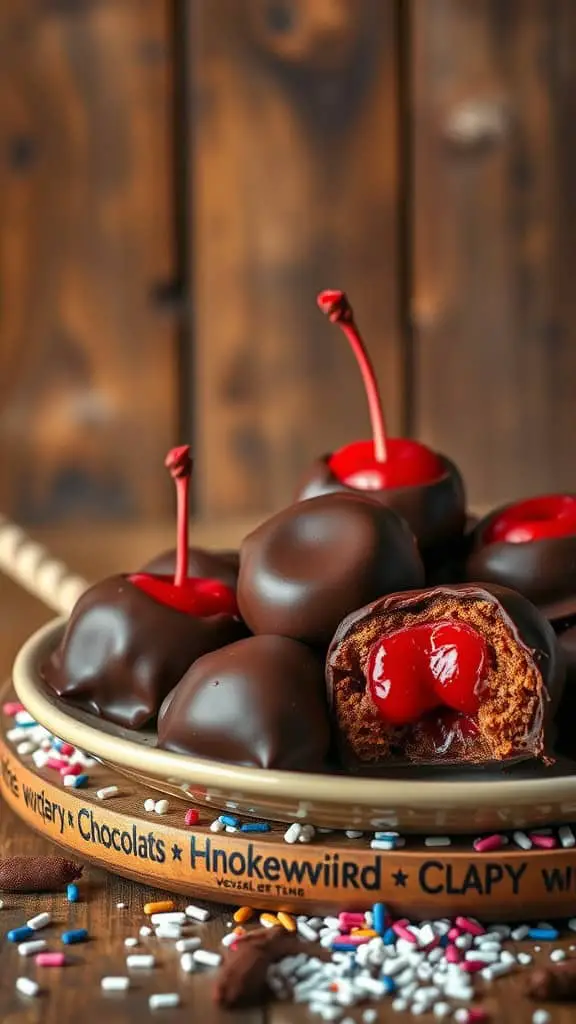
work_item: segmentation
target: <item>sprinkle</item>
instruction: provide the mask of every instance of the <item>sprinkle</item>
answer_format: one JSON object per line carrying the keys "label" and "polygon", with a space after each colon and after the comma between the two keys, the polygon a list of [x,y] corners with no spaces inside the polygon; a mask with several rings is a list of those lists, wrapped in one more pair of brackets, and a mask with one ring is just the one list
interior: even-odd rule
{"label": "sprinkle", "polygon": [[556,838],[553,836],[542,835],[531,833],[530,837],[534,846],[541,849],[555,849],[558,845]]}
{"label": "sprinkle", "polygon": [[375,931],[382,936],[386,933],[386,923],[388,915],[386,906],[382,903],[377,903],[372,906],[373,922],[373,926]]}
{"label": "sprinkle", "polygon": [[302,826],[296,822],[289,826],[289,827],[284,834],[284,841],[289,844],[295,843],[298,839],[302,830]]}
{"label": "sprinkle", "polygon": [[193,973],[196,969],[196,964],[192,952],[185,952],[180,959],[180,965],[181,969],[187,973]]}
{"label": "sprinkle", "polygon": [[150,927],[146,926],[142,926],[139,931],[139,935],[144,938],[148,937],[152,935],[152,930]]}
{"label": "sprinkle", "polygon": [[179,994],[174,992],[175,993],[155,993],[150,995],[148,1000],[150,1010],[154,1010],[168,1008],[173,1008],[179,1006],[180,1002]]}
{"label": "sprinkle", "polygon": [[82,766],[79,764],[67,764],[60,769],[60,774],[63,779],[65,779],[70,776],[78,775],[82,773]]}
{"label": "sprinkle", "polygon": [[460,916],[455,918],[455,925],[462,931],[474,936],[477,936],[485,934],[485,929],[476,919]]}
{"label": "sprinkle", "polygon": [[73,883],[67,884],[66,893],[66,897],[68,902],[74,903],[79,901],[79,889],[77,885]]}
{"label": "sprinkle", "polygon": [[16,990],[21,994],[30,997],[34,997],[38,995],[40,991],[40,987],[37,982],[30,978],[26,977],[19,977],[16,981]]}
{"label": "sprinkle", "polygon": [[46,948],[47,944],[46,940],[35,940],[21,943],[18,947],[18,953],[22,956],[29,956],[37,953]]}
{"label": "sprinkle", "polygon": [[157,913],[167,912],[174,909],[174,900],[165,900],[161,901],[151,902],[144,905],[143,910],[144,914],[148,916]]}
{"label": "sprinkle", "polygon": [[186,916],[184,912],[178,911],[172,911],[168,912],[163,912],[155,913],[150,916],[150,920],[153,925],[174,924],[183,924],[186,920]]}
{"label": "sprinkle", "polygon": [[259,918],[259,922],[262,926],[266,928],[270,928],[277,927],[279,924],[278,918],[274,915],[270,913],[262,913]]}
{"label": "sprinkle", "polygon": [[81,943],[87,941],[89,937],[87,929],[83,928],[72,930],[62,933],[61,938],[62,942],[67,945]]}
{"label": "sprinkle", "polygon": [[550,960],[555,963],[556,963],[566,960],[566,954],[564,950],[560,949],[555,949],[550,954]]}
{"label": "sprinkle", "polygon": [[219,816],[219,821],[225,826],[236,828],[240,827],[240,819],[233,815],[223,814]]}
{"label": "sprinkle", "polygon": [[563,848],[573,848],[576,844],[576,838],[573,831],[569,825],[562,825],[558,830],[560,841]]}
{"label": "sprinkle", "polygon": [[439,1002],[434,1006],[433,1011],[434,1018],[438,1020],[444,1019],[451,1014],[451,1008],[449,1004],[445,1002]]}
{"label": "sprinkle", "polygon": [[221,963],[222,958],[220,954],[210,951],[202,949],[197,949],[193,954],[193,958],[196,963],[206,966],[215,967]]}
{"label": "sprinkle", "polygon": [[25,710],[24,706],[21,703],[12,701],[14,702],[7,702],[4,704],[2,709],[4,714],[8,717],[14,717],[20,712]]}
{"label": "sprinkle", "polygon": [[26,926],[36,931],[45,927],[51,923],[52,919],[52,914],[48,912],[43,912],[29,919]]}
{"label": "sprinkle", "polygon": [[532,840],[525,832],[517,830],[513,832],[513,836],[512,837],[516,845],[521,849],[528,850],[532,848]]}
{"label": "sprinkle", "polygon": [[388,839],[375,839],[371,840],[370,844],[370,848],[376,850],[385,850],[390,851],[395,849],[397,844],[396,840],[392,838]]}
{"label": "sprinkle", "polygon": [[155,813],[162,816],[167,814],[169,810],[169,802],[165,799],[161,799],[155,803],[154,810]]}
{"label": "sprinkle", "polygon": [[474,960],[466,961],[460,964],[461,970],[467,973],[476,973],[486,968],[486,963],[484,960],[476,959]]}
{"label": "sprinkle", "polygon": [[39,953],[35,958],[35,962],[38,966],[49,967],[58,967],[65,966],[67,963],[66,957],[64,953],[52,953],[47,952],[43,953]]}
{"label": "sprinkle", "polygon": [[22,756],[25,756],[32,753],[35,749],[35,744],[29,741],[23,741],[18,744],[16,748],[17,753]]}
{"label": "sprinkle", "polygon": [[277,919],[284,929],[289,932],[295,932],[297,927],[295,918],[290,914],[283,911],[279,911],[277,915]]}
{"label": "sprinkle", "polygon": [[210,914],[208,910],[194,905],[190,905],[185,908],[185,913],[187,917],[199,922],[206,922],[209,918]]}
{"label": "sprinkle", "polygon": [[424,841],[424,845],[428,847],[446,847],[451,846],[452,842],[451,838],[447,836],[433,836],[429,837],[426,837]]}
{"label": "sprinkle", "polygon": [[144,801],[144,810],[148,813],[153,813],[155,808],[156,800],[149,798]]}
{"label": "sprinkle", "polygon": [[97,790],[95,796],[100,800],[106,800],[112,797],[117,795],[120,791],[118,786],[112,785]]}
{"label": "sprinkle", "polygon": [[511,931],[511,938],[515,941],[522,941],[528,937],[530,929],[528,925],[524,924],[519,926]]}
{"label": "sprinkle", "polygon": [[185,826],[191,826],[197,824],[199,820],[200,816],[198,810],[194,808],[190,808],[186,811],[185,818]]}
{"label": "sprinkle", "polygon": [[130,969],[149,969],[154,967],[156,962],[154,955],[150,954],[132,954],[127,956],[126,961],[127,967]]}
{"label": "sprinkle", "polygon": [[522,966],[526,966],[533,962],[533,957],[528,953],[522,951],[517,954],[517,960]]}
{"label": "sprinkle", "polygon": [[554,928],[530,928],[527,937],[532,940],[537,940],[554,941],[558,939],[560,933]]}
{"label": "sprinkle", "polygon": [[496,963],[485,967],[481,972],[481,977],[487,981],[491,981],[496,978],[504,976],[514,971],[515,967],[514,963],[506,962]]}
{"label": "sprinkle", "polygon": [[119,902],[117,903],[116,904],[116,908],[119,909],[125,909],[126,905],[124,902]]}
{"label": "sprinkle", "polygon": [[313,942],[317,941],[318,936],[315,930],[305,921],[297,920],[297,931],[300,936],[307,941]]}
{"label": "sprinkle", "polygon": [[551,1017],[549,1012],[543,1009],[539,1009],[534,1012],[532,1018],[532,1024],[549,1024]]}
{"label": "sprinkle", "polygon": [[300,832],[298,836],[298,842],[307,843],[311,841],[315,836],[315,827],[309,824],[304,824],[301,828]]}
{"label": "sprinkle", "polygon": [[130,979],[126,976],[106,976],[101,979],[101,988],[105,991],[117,992],[122,991],[126,991],[130,986]]}
{"label": "sprinkle", "polygon": [[133,948],[138,946],[139,944],[138,938],[134,937],[128,937],[124,939],[124,946],[128,948]]}
{"label": "sprinkle", "polygon": [[345,833],[346,837],[350,839],[357,839],[363,837],[364,832],[359,830],[346,830]]}
{"label": "sprinkle", "polygon": [[452,944],[447,946],[445,953],[446,961],[449,963],[459,963],[462,958],[459,949],[454,945]]}
{"label": "sprinkle", "polygon": [[365,917],[364,913],[354,912],[341,912],[338,916],[338,926],[341,928],[348,929],[352,927],[362,927],[365,923]]}
{"label": "sprinkle", "polygon": [[476,839],[473,844],[474,850],[478,852],[487,852],[500,849],[504,844],[502,835],[497,834],[493,834],[482,838]]}
{"label": "sprinkle", "polygon": [[271,829],[270,823],[265,822],[250,822],[241,825],[240,832],[245,833],[268,833]]}
{"label": "sprinkle", "polygon": [[24,926],[8,931],[6,937],[8,941],[17,943],[30,938],[34,935],[34,931],[31,927]]}
{"label": "sprinkle", "polygon": [[235,923],[240,924],[244,923],[248,921],[253,917],[254,913],[253,907],[244,906],[237,909],[233,915],[233,919]]}
{"label": "sprinkle", "polygon": [[216,833],[225,831],[226,826],[218,819],[214,819],[216,820],[212,821],[209,827],[211,832]]}
{"label": "sprinkle", "polygon": [[399,937],[412,944],[417,944],[416,936],[408,929],[403,921],[397,921],[392,926],[394,933]]}

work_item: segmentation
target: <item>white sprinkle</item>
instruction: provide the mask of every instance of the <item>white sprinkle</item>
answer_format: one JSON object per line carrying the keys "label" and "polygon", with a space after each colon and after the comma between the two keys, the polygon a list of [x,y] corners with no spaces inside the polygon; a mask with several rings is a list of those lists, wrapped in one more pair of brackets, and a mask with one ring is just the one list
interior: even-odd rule
{"label": "white sprinkle", "polygon": [[345,834],[347,838],[354,839],[360,838],[364,835],[364,831],[352,830],[345,830]]}
{"label": "white sprinkle", "polygon": [[386,986],[381,980],[373,978],[370,976],[360,976],[355,979],[355,984],[357,991],[365,993],[379,1000],[386,992]]}
{"label": "white sprinkle", "polygon": [[387,839],[377,840],[375,839],[370,841],[370,848],[376,850],[385,850],[390,851],[395,849],[397,845],[397,841],[394,839],[385,840]]}
{"label": "white sprinkle", "polygon": [[209,911],[207,909],[199,907],[195,905],[190,905],[185,908],[185,916],[199,922],[205,922],[209,919],[210,915]]}
{"label": "white sprinkle", "polygon": [[14,720],[17,725],[29,725],[34,723],[37,721],[25,710],[20,710],[15,713]]}
{"label": "white sprinkle", "polygon": [[439,1002],[434,1006],[433,1011],[434,1018],[438,1020],[444,1019],[451,1014],[451,1008],[449,1004],[445,1002]]}
{"label": "white sprinkle", "polygon": [[396,957],[398,958],[385,960],[382,966],[382,973],[388,976],[392,977],[398,974],[399,972],[404,970],[409,964],[408,958],[400,957]]}
{"label": "white sprinkle", "polygon": [[424,841],[424,845],[428,847],[444,847],[451,846],[451,838],[447,836],[432,836],[430,837],[426,837]]}
{"label": "white sprinkle", "polygon": [[527,937],[530,930],[529,926],[526,924],[524,924],[519,926],[511,931],[511,938],[515,941],[523,941]]}
{"label": "white sprinkle", "polygon": [[153,813],[154,811],[156,801],[151,798],[147,798],[144,803],[144,810],[148,813]]}
{"label": "white sprinkle", "polygon": [[97,799],[102,800],[106,800],[112,797],[117,795],[120,791],[118,786],[112,785],[97,790],[96,795]]}
{"label": "white sprinkle", "polygon": [[454,1020],[459,1024],[468,1024],[469,1019],[469,1015],[468,1010],[464,1008],[456,1009],[454,1016]]}
{"label": "white sprinkle", "polygon": [[31,956],[45,949],[47,945],[47,942],[43,940],[33,940],[26,942],[18,944],[18,953],[22,956]]}
{"label": "white sprinkle", "polygon": [[528,953],[524,952],[519,952],[517,955],[517,960],[522,966],[526,966],[532,963],[533,959],[532,955]]}
{"label": "white sprinkle", "polygon": [[181,969],[187,973],[193,973],[196,969],[196,964],[193,956],[193,952],[185,952],[180,958],[180,965]]}
{"label": "white sprinkle", "polygon": [[21,727],[16,727],[7,731],[6,736],[9,741],[14,743],[27,737],[28,733],[28,729]]}
{"label": "white sprinkle", "polygon": [[315,827],[309,824],[301,826],[301,830],[298,836],[298,842],[307,843],[311,841],[315,836]]}
{"label": "white sprinkle", "polygon": [[177,941],[175,948],[178,953],[184,953],[192,951],[200,947],[202,940],[196,936],[197,937],[184,938]]}
{"label": "white sprinkle", "polygon": [[497,936],[502,939],[510,938],[511,930],[510,926],[502,924],[496,924],[488,926],[487,930],[487,934],[490,935]]}
{"label": "white sprinkle", "polygon": [[180,998],[178,993],[155,993],[150,995],[148,1001],[150,1010],[154,1010],[168,1008],[173,1008],[179,1006],[180,1002]]}
{"label": "white sprinkle", "polygon": [[221,946],[227,947],[231,945],[238,940],[238,936],[234,932],[230,932],[224,936],[221,941]]}
{"label": "white sprinkle", "polygon": [[375,1024],[378,1016],[377,1012],[374,1008],[369,1008],[364,1011],[362,1015],[362,1020],[363,1024]]}
{"label": "white sprinkle", "polygon": [[169,809],[169,803],[167,799],[163,799],[156,802],[154,808],[154,812],[159,815],[164,815],[168,813]]}
{"label": "white sprinkle", "polygon": [[45,767],[50,755],[45,751],[40,749],[33,752],[32,757],[34,763],[37,768],[41,769]]}
{"label": "white sprinkle", "polygon": [[481,976],[484,980],[491,981],[496,978],[504,976],[512,972],[515,967],[515,963],[505,962],[507,963],[500,962],[488,966],[480,972]]}
{"label": "white sprinkle", "polygon": [[561,825],[558,830],[558,835],[563,848],[573,848],[576,844],[576,838],[572,830],[569,825]]}
{"label": "white sprinkle", "polygon": [[184,912],[174,911],[166,912],[153,913],[150,917],[150,921],[152,925],[175,924],[183,924],[186,920],[186,915]]}
{"label": "white sprinkle", "polygon": [[515,831],[513,834],[513,839],[517,846],[525,850],[531,849],[533,844],[530,838],[525,832],[521,831]]}
{"label": "white sprinkle", "polygon": [[532,1018],[532,1024],[548,1024],[551,1019],[550,1013],[543,1009],[539,1009],[534,1012]]}
{"label": "white sprinkle", "polygon": [[455,939],[454,944],[458,949],[466,951],[470,949],[472,945],[473,937],[468,933],[459,936]]}
{"label": "white sprinkle", "polygon": [[52,920],[52,914],[48,912],[43,912],[33,917],[27,921],[27,927],[28,927],[34,930],[39,930],[50,924]]}
{"label": "white sprinkle", "polygon": [[284,834],[284,842],[291,844],[295,843],[298,839],[302,830],[302,826],[297,822],[291,824]]}
{"label": "white sprinkle", "polygon": [[210,951],[202,949],[198,949],[193,953],[193,957],[196,963],[207,966],[214,967],[218,966],[221,962],[222,958],[220,954]]}
{"label": "white sprinkle", "polygon": [[116,904],[116,908],[119,909],[124,909],[126,906],[127,905],[123,902],[119,902]]}
{"label": "white sprinkle", "polygon": [[314,928],[313,928],[307,923],[303,921],[297,921],[297,931],[300,936],[307,941],[311,941],[312,942],[317,941],[318,936]]}
{"label": "white sprinkle", "polygon": [[124,941],[124,946],[128,948],[132,948],[138,946],[138,939],[135,937],[127,937]]}
{"label": "white sprinkle", "polygon": [[174,924],[158,925],[155,930],[155,937],[159,939],[165,939],[172,940],[179,939],[182,935],[182,930],[181,926]]}
{"label": "white sprinkle", "polygon": [[570,930],[576,932],[576,918],[570,918],[567,923]]}
{"label": "white sprinkle", "polygon": [[105,991],[110,991],[114,992],[125,991],[130,987],[130,979],[126,976],[106,976],[101,979],[101,988]]}
{"label": "white sprinkle", "polygon": [[31,997],[34,997],[38,995],[41,987],[33,979],[26,977],[19,977],[16,981],[16,989],[20,994]]}
{"label": "white sprinkle", "polygon": [[408,1001],[402,997],[394,999],[391,1005],[393,1010],[396,1012],[402,1012],[406,1010],[408,1006]]}
{"label": "white sprinkle", "polygon": [[19,742],[16,748],[18,754],[24,756],[32,753],[35,749],[35,745],[29,741]]}
{"label": "white sprinkle", "polygon": [[219,819],[216,819],[210,823],[210,831],[214,833],[224,832],[226,827]]}
{"label": "white sprinkle", "polygon": [[148,937],[152,935],[152,929],[149,927],[144,925],[140,928],[139,933],[141,937]]}
{"label": "white sprinkle", "polygon": [[509,950],[505,949],[500,953],[500,959],[501,963],[506,964],[516,964],[516,955]]}
{"label": "white sprinkle", "polygon": [[62,780],[63,784],[66,788],[74,788],[76,782],[77,776],[68,774],[63,776]]}
{"label": "white sprinkle", "polygon": [[541,947],[539,945],[535,945],[534,947],[534,951],[536,952],[540,952],[541,951]]}
{"label": "white sprinkle", "polygon": [[235,826],[226,825],[225,828],[225,832],[230,834],[235,833],[236,833],[240,830]]}
{"label": "white sprinkle", "polygon": [[560,949],[554,949],[550,954],[550,960],[555,963],[556,963],[566,960],[566,954],[564,950]]}
{"label": "white sprinkle", "polygon": [[482,962],[486,964],[491,964],[499,962],[500,958],[500,954],[496,951],[477,949],[473,949],[465,952],[465,961],[470,962]]}
{"label": "white sprinkle", "polygon": [[133,969],[149,969],[154,967],[156,962],[155,957],[151,954],[134,954],[127,956],[126,961],[127,967]]}

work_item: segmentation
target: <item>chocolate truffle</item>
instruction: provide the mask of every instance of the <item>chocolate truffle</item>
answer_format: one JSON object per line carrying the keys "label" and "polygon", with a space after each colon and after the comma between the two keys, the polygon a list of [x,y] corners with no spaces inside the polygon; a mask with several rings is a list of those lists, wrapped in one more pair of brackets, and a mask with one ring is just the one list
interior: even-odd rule
{"label": "chocolate truffle", "polygon": [[343,760],[348,767],[375,773],[395,763],[493,765],[534,757],[545,758],[545,728],[561,692],[564,671],[553,629],[532,604],[516,592],[501,587],[459,584],[386,596],[346,617],[337,630],[327,657],[327,684]]}
{"label": "chocolate truffle", "polygon": [[208,652],[245,636],[247,631],[240,619],[228,614],[195,617],[161,603],[148,595],[121,574],[99,582],[82,595],[73,610],[60,645],[43,667],[43,678],[55,693],[78,706],[107,720],[128,728],[140,728],[156,715],[162,701],[196,659]]}
{"label": "chocolate truffle", "polygon": [[[239,564],[239,555],[237,551],[213,551],[196,547],[190,547],[188,555],[188,576],[219,580],[234,591],[237,583]],[[173,548],[158,555],[146,563],[140,571],[162,575],[169,575],[175,572],[177,560],[177,550]]]}
{"label": "chocolate truffle", "polygon": [[[481,519],[473,532],[472,547],[466,566],[466,578],[471,581],[482,580],[513,588],[531,600],[550,620],[559,619],[576,610],[576,519],[566,522],[567,533],[551,536],[537,537],[541,529],[546,529],[545,504],[549,509],[552,527],[561,528],[561,507],[565,504],[576,509],[576,495],[558,495],[532,499],[500,507]],[[555,505],[558,518],[554,521],[553,516]]]}
{"label": "chocolate truffle", "polygon": [[324,455],[315,461],[303,479],[297,491],[296,500],[303,500],[325,494],[337,492],[355,495],[365,495],[400,514],[407,522],[416,538],[425,561],[434,557],[434,551],[461,537],[466,521],[466,504],[463,480],[457,466],[444,455],[438,454],[441,472],[437,479],[430,482],[373,490],[359,490],[344,483],[335,476],[330,467],[330,455]]}
{"label": "chocolate truffle", "polygon": [[259,636],[245,639],[204,656],[195,662],[167,699],[160,712],[158,726],[159,746],[174,752],[264,768],[319,771],[326,766],[330,740],[330,733],[322,663],[311,650],[299,642],[279,636]]}
{"label": "chocolate truffle", "polygon": [[241,548],[237,597],[241,614],[252,631],[258,634],[278,634],[319,646],[328,643],[341,619],[355,608],[385,594],[421,585],[425,578],[414,538],[405,522],[394,512],[371,499],[347,494],[332,494],[311,499],[288,507],[263,523],[243,541]]}

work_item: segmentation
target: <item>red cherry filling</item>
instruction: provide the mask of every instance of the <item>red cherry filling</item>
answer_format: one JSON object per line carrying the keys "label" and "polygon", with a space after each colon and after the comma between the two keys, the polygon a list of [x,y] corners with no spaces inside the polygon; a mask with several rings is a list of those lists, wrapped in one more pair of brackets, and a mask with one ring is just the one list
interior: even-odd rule
{"label": "red cherry filling", "polygon": [[474,715],[479,709],[481,685],[489,667],[487,643],[478,631],[465,624],[448,619],[400,628],[379,639],[370,649],[366,672],[369,692],[381,716],[389,725],[400,726],[416,722],[434,708],[444,706],[466,715]]}
{"label": "red cherry filling", "polygon": [[484,545],[498,542],[521,543],[576,534],[576,497],[568,495],[546,495],[525,500],[510,506],[497,516],[483,536]]}

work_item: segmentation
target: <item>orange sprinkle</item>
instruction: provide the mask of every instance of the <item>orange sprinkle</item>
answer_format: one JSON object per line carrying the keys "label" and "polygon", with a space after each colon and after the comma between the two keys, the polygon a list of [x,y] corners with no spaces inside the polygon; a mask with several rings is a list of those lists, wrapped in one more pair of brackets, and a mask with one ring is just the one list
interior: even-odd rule
{"label": "orange sprinkle", "polygon": [[260,923],[264,926],[278,926],[280,923],[278,918],[274,914],[268,913],[263,913],[259,919]]}
{"label": "orange sprinkle", "polygon": [[239,924],[244,923],[248,921],[252,918],[254,912],[252,908],[247,906],[244,906],[237,909],[234,914],[233,917],[234,922]]}
{"label": "orange sprinkle", "polygon": [[281,911],[277,915],[277,919],[284,929],[290,932],[296,932],[296,922],[293,916],[285,912]]}
{"label": "orange sprinkle", "polygon": [[165,900],[163,901],[151,902],[144,905],[143,912],[147,915],[151,915],[157,913],[168,912],[174,909],[174,901],[170,900]]}
{"label": "orange sprinkle", "polygon": [[233,930],[235,935],[240,936],[245,935],[246,931],[243,927],[239,926]]}
{"label": "orange sprinkle", "polygon": [[339,988],[338,984],[335,981],[328,986],[328,990],[331,992],[338,992]]}
{"label": "orange sprinkle", "polygon": [[371,938],[379,936],[376,931],[369,929],[353,928],[349,934],[360,937],[366,937]]}

